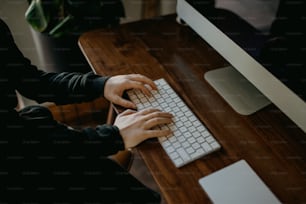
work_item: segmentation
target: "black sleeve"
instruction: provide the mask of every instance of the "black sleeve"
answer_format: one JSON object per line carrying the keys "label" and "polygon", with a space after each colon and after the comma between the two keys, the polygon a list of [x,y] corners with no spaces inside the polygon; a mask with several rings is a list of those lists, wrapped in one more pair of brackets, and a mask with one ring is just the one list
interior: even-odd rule
{"label": "black sleeve", "polygon": [[87,136],[90,143],[101,143],[99,147],[98,152],[100,152],[100,150],[103,155],[109,155],[114,154],[118,151],[124,149],[124,144],[121,135],[120,135],[118,127],[116,126],[104,124],[105,125],[99,125],[95,128],[85,128],[83,131]]}
{"label": "black sleeve", "polygon": [[39,69],[35,66],[31,64],[30,60],[23,55],[16,45],[9,29],[5,23],[1,20],[0,21],[1,33],[0,31],[1,74],[5,77],[9,84],[8,86],[17,90],[23,95],[40,103],[43,102],[54,102],[58,104],[64,104],[87,101],[103,96],[104,85],[108,77],[104,77],[97,75],[92,72],[85,74],[72,72],[72,73],[67,72],[59,73],[47,73]]}
{"label": "black sleeve", "polygon": [[23,95],[31,99],[33,99],[39,102],[53,102],[57,104],[65,104],[81,102],[90,101],[104,95],[104,87],[106,80],[109,78],[96,75],[92,72],[85,74],[72,72],[72,73],[67,72],[57,73],[47,73],[39,71],[38,75],[31,73],[24,75],[23,79],[19,81],[19,84],[17,84],[17,90]]}
{"label": "black sleeve", "polygon": [[39,152],[54,152],[54,156],[77,155],[85,156],[89,158],[95,156],[107,156],[115,154],[119,151],[124,149],[124,143],[117,127],[112,125],[102,124],[104,125],[99,125],[94,128],[85,128],[81,130],[74,129],[62,124],[58,124],[43,135],[48,136],[45,138],[40,135],[36,134],[33,137],[33,130],[28,134],[31,134],[31,141],[35,138],[40,142]]}
{"label": "black sleeve", "polygon": [[[58,124],[57,127],[53,128],[47,140],[41,140],[41,146],[46,148],[44,149],[50,149],[51,146],[53,151],[58,155],[79,155],[86,156],[89,158],[95,156],[107,156],[115,154],[119,151],[124,149],[124,143],[117,127],[112,125],[102,124],[104,125],[99,125],[94,128],[85,128],[81,130],[70,128],[64,125]],[[47,145],[42,145],[45,143]]]}
{"label": "black sleeve", "polygon": [[116,126],[104,124],[105,125],[99,125],[94,128],[90,127],[82,129],[75,129],[54,120],[52,114],[48,108],[37,105],[25,107],[17,113],[15,119],[5,122],[8,124],[3,127],[3,133],[1,136],[1,141],[6,141],[1,147],[1,152],[7,152],[4,154],[31,154],[31,151],[35,155],[65,156],[74,155],[89,156],[87,157],[98,156],[106,156],[114,154],[124,149],[124,143],[120,134],[119,130]]}

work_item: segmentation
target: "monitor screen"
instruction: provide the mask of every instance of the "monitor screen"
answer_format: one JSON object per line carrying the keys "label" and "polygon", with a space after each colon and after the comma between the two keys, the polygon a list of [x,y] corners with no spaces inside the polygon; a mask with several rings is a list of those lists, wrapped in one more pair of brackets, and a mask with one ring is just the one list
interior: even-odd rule
{"label": "monitor screen", "polygon": [[[183,20],[191,27],[208,43],[230,63],[232,68],[240,74],[270,101],[277,106],[302,129],[306,132],[306,40],[305,35],[306,23],[304,14],[306,10],[306,3],[303,1],[276,0],[272,1],[265,1],[259,0],[253,1],[243,0],[237,1],[219,0],[215,1],[211,0],[178,0],[177,5],[177,12],[179,17]],[[264,100],[260,106],[256,110],[261,108],[269,103]],[[228,94],[218,92],[225,97]],[[255,111],[245,112],[249,114]]]}

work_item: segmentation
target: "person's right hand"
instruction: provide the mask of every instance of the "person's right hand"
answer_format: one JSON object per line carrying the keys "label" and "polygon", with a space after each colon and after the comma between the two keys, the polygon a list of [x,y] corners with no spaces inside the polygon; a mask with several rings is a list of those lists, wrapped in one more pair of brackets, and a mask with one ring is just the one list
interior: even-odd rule
{"label": "person's right hand", "polygon": [[134,147],[145,140],[151,138],[165,136],[171,134],[171,130],[167,129],[167,130],[154,129],[155,126],[172,123],[172,119],[173,115],[169,113],[165,112],[161,112],[161,111],[157,109],[150,108],[139,111],[131,110],[129,109],[119,114],[114,121],[114,125],[118,127],[121,135],[123,139],[125,145],[125,149],[129,149]]}

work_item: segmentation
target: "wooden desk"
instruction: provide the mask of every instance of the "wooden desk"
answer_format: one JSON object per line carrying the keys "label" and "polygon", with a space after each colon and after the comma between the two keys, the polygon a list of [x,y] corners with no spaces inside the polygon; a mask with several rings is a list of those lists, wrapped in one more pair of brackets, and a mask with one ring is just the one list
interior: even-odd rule
{"label": "wooden desk", "polygon": [[137,148],[154,178],[159,186],[162,193],[168,203],[210,203],[209,199],[198,183],[198,179],[238,160],[245,159],[283,203],[306,203],[306,134],[294,125],[288,118],[272,105],[250,116],[243,116],[233,111],[230,107],[210,86],[203,78],[204,72],[229,64],[188,27],[177,24],[174,15],[122,25],[118,28],[96,30],[83,34],[78,43],[94,71],[102,75],[112,75],[134,73],[140,73],[155,79],[164,77],[180,95],[214,135],[222,146],[221,150],[178,169],[170,161],[164,151],[156,140],[145,141]]}

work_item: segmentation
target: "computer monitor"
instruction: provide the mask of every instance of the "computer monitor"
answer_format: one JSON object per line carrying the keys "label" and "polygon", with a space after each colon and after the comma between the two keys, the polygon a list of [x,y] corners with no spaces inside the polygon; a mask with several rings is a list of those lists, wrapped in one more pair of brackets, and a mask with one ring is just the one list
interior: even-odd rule
{"label": "computer monitor", "polygon": [[[298,92],[287,84],[285,80],[278,78],[277,74],[272,73],[267,64],[263,64],[258,57],[261,52],[261,48],[265,45],[268,35],[264,32],[258,31],[253,26],[241,23],[246,23],[241,19],[236,17],[229,12],[228,14],[222,9],[219,17],[212,13],[213,18],[208,18],[206,12],[216,12],[216,9],[209,10],[210,5],[206,5],[208,9],[199,11],[194,2],[203,3],[206,1],[181,0],[177,0],[177,17],[189,26],[229,62],[230,66],[228,67],[213,70],[208,72],[203,76],[238,113],[245,115],[249,115],[263,108],[272,102],[299,127],[306,133],[306,114],[305,91],[305,78],[297,79],[302,82],[302,87],[298,88],[303,92]],[[231,30],[232,26],[241,30]],[[297,76],[301,78],[306,76]]]}

